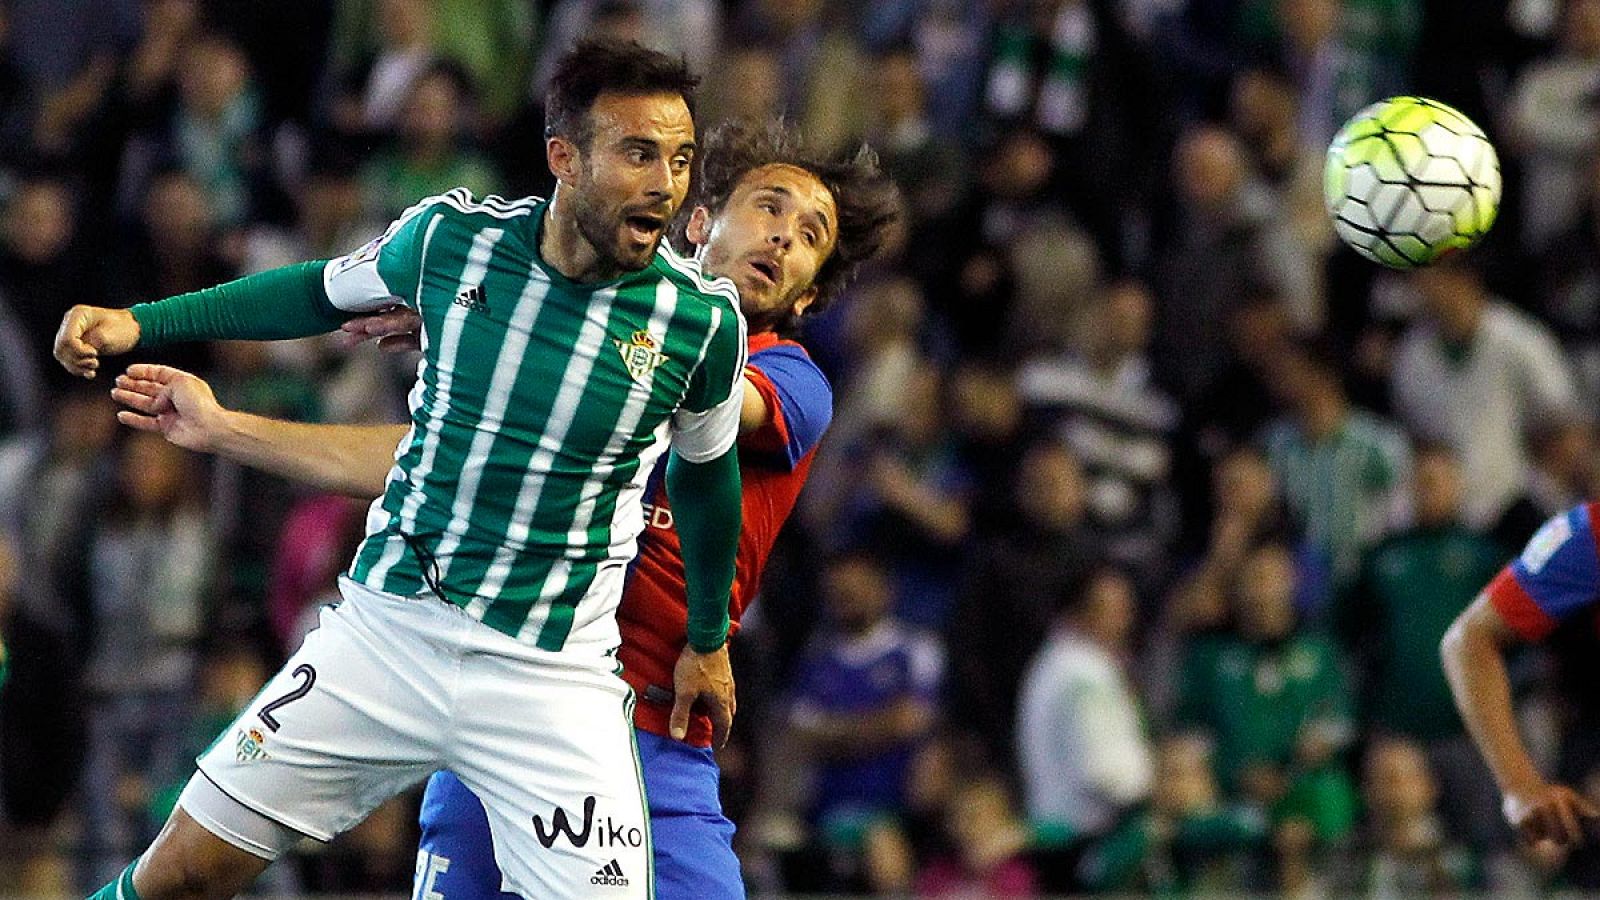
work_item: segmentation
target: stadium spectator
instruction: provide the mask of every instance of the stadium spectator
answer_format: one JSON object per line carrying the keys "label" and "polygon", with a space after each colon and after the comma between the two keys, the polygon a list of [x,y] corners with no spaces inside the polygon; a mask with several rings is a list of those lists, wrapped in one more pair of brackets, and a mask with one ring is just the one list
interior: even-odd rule
{"label": "stadium spectator", "polygon": [[272,174],[264,136],[259,87],[254,81],[248,59],[238,45],[220,33],[199,34],[182,50],[187,62],[176,70],[177,101],[167,112],[155,97],[156,108],[143,113],[153,120],[125,173],[123,190],[138,195],[151,172],[174,166],[186,172],[202,187],[217,223],[234,228],[267,214],[272,200]]}
{"label": "stadium spectator", "polygon": [[1548,58],[1532,62],[1517,78],[1510,103],[1509,137],[1519,146],[1523,163],[1520,198],[1523,244],[1530,249],[1541,248],[1558,235],[1570,230],[1581,216],[1590,160],[1600,148],[1600,111],[1595,104],[1600,97],[1600,3],[1595,0],[1568,0],[1562,6],[1558,53]]}
{"label": "stadium spectator", "polygon": [[[1333,248],[1335,235],[1329,221],[1323,197],[1323,169],[1327,137],[1307,128],[1293,79],[1271,66],[1246,70],[1234,80],[1229,103],[1229,123],[1244,142],[1254,170],[1281,199],[1287,227],[1296,241],[1318,256],[1326,256]],[[1315,268],[1310,274],[1316,281],[1313,289],[1320,297],[1327,288]],[[1295,321],[1308,328],[1322,325],[1320,321]],[[1303,315],[1313,315],[1317,310],[1305,310]]]}
{"label": "stadium spectator", "polygon": [[192,456],[154,435],[134,435],[123,443],[104,517],[96,517],[86,548],[94,638],[86,658],[89,720],[88,755],[84,779],[85,849],[82,859],[90,881],[113,878],[137,845],[144,845],[155,833],[146,811],[158,777],[181,767],[182,735],[171,723],[182,722],[197,665],[196,646],[206,622],[214,546],[203,509],[204,485]]}
{"label": "stadium spectator", "polygon": [[1211,742],[1201,735],[1178,733],[1162,739],[1155,749],[1154,778],[1150,805],[1125,819],[1110,835],[1087,848],[1077,864],[1076,875],[1083,890],[1094,893],[1143,891],[1160,895],[1232,890],[1248,882],[1251,862],[1266,843],[1266,821],[1259,811],[1246,804],[1224,799],[1213,770]]}
{"label": "stadium spectator", "polygon": [[77,719],[80,697],[70,681],[55,682],[49,667],[63,665],[68,650],[29,608],[23,586],[26,575],[21,551],[8,530],[0,526],[0,662],[9,674],[5,685],[0,686],[0,852],[11,865],[0,871],[0,889],[26,896],[67,894],[72,883],[67,857],[50,841],[49,828],[69,789],[81,754],[64,752],[57,742],[81,740],[81,724],[74,733],[49,726]]}
{"label": "stadium spectator", "polygon": [[1547,328],[1529,315],[1491,296],[1472,264],[1455,258],[1418,271],[1409,277],[1422,296],[1426,315],[1408,329],[1395,355],[1392,383],[1396,416],[1413,433],[1448,444],[1457,453],[1464,475],[1463,517],[1468,526],[1491,527],[1525,486],[1527,463],[1525,440],[1535,422],[1576,409],[1576,389],[1566,361]]}
{"label": "stadium spectator", "polygon": [[933,900],[955,900],[978,895],[995,900],[1017,900],[1037,896],[1038,882],[1026,854],[1032,839],[1029,828],[1017,813],[1004,781],[995,775],[988,774],[966,779],[951,792],[939,822],[949,851],[936,857],[915,876],[916,896]]}
{"label": "stadium spectator", "polygon": [[849,473],[837,473],[851,480],[842,515],[833,524],[834,546],[868,547],[886,564],[897,588],[897,614],[915,626],[939,628],[948,616],[961,559],[954,551],[971,533],[972,474],[957,453],[956,435],[947,429],[943,412],[946,382],[929,363],[915,364],[901,391],[900,406],[892,418],[854,447],[844,449]]}
{"label": "stadium spectator", "polygon": [[1179,206],[1178,234],[1162,257],[1158,284],[1157,353],[1181,402],[1194,403],[1210,389],[1226,361],[1226,327],[1241,302],[1266,294],[1278,299],[1297,331],[1321,321],[1323,299],[1316,295],[1308,252],[1277,224],[1283,219],[1282,202],[1252,174],[1237,136],[1222,127],[1204,126],[1185,132],[1174,152],[1173,185]]}
{"label": "stadium spectator", "polygon": [[903,809],[913,757],[925,746],[936,720],[936,702],[942,683],[944,659],[938,643],[893,619],[891,584],[883,570],[866,555],[850,555],[832,561],[821,580],[831,627],[815,640],[799,666],[793,683],[790,722],[802,749],[813,762],[815,781],[808,815],[826,846],[863,854],[865,884],[875,891],[902,891],[910,888],[911,868],[892,847],[901,841],[899,811]]}
{"label": "stadium spectator", "polygon": [[1405,489],[1410,467],[1409,446],[1404,434],[1390,422],[1350,404],[1337,369],[1328,358],[1309,352],[1295,357],[1286,371],[1291,414],[1268,426],[1262,438],[1266,454],[1282,488],[1287,508],[1310,546],[1326,558],[1336,585],[1355,578],[1363,552],[1405,514]]}
{"label": "stadium spectator", "polygon": [[1112,568],[1097,568],[1063,597],[1057,620],[1023,676],[1017,708],[1017,751],[1026,812],[1036,829],[1055,831],[1062,846],[1041,857],[1041,887],[1050,894],[1070,893],[1079,888],[1074,865],[1086,847],[1110,834],[1150,796],[1153,762],[1143,714],[1128,667],[1137,603],[1129,577]]}
{"label": "stadium spectator", "polygon": [[1417,449],[1412,490],[1413,525],[1389,534],[1363,558],[1359,578],[1338,609],[1339,626],[1361,678],[1362,721],[1375,732],[1404,738],[1422,747],[1445,790],[1442,811],[1454,837],[1483,852],[1503,843],[1494,784],[1478,760],[1455,708],[1435,649],[1453,620],[1503,564],[1506,551],[1481,532],[1462,524],[1464,486],[1461,465],[1447,447],[1424,444]]}
{"label": "stadium spectator", "polygon": [[1332,643],[1301,627],[1294,608],[1296,581],[1293,557],[1286,546],[1269,542],[1250,552],[1240,565],[1231,603],[1232,631],[1194,644],[1184,664],[1177,718],[1180,723],[1202,730],[1216,741],[1216,770],[1225,790],[1253,804],[1270,819],[1277,871],[1272,883],[1285,892],[1304,888],[1314,877],[1314,852],[1348,836],[1355,817],[1355,794],[1339,757],[1355,735],[1340,657]]}
{"label": "stadium spectator", "polygon": [[1023,405],[1013,375],[1002,367],[970,362],[959,367],[951,376],[948,390],[949,424],[955,438],[955,452],[959,467],[970,478],[972,499],[970,510],[972,533],[991,532],[1015,515],[1010,491],[1025,438]]}
{"label": "stadium spectator", "polygon": [[983,537],[969,555],[946,635],[952,669],[950,704],[952,725],[981,739],[996,764],[1012,772],[1018,691],[1027,664],[1047,635],[1060,602],[1100,558],[1098,543],[1086,523],[1083,473],[1079,462],[1059,443],[1048,441],[1031,445],[1022,459],[1011,494],[1017,513],[1005,529]]}
{"label": "stadium spectator", "polygon": [[1365,853],[1355,857],[1356,864],[1346,864],[1340,889],[1362,896],[1411,896],[1455,894],[1484,888],[1479,860],[1470,850],[1451,839],[1436,811],[1442,791],[1421,748],[1406,739],[1389,737],[1377,740],[1366,750],[1362,793],[1366,812],[1362,837]]}
{"label": "stadium spectator", "polygon": [[1036,356],[1019,371],[1019,389],[1033,419],[1057,433],[1084,464],[1089,523],[1104,539],[1107,556],[1125,567],[1145,593],[1160,583],[1178,528],[1178,508],[1169,483],[1179,409],[1153,381],[1149,348],[1154,300],[1144,283],[1128,280],[1111,284],[1086,316],[1088,345],[1080,352]]}
{"label": "stadium spectator", "polygon": [[77,200],[66,182],[48,175],[27,176],[7,199],[0,217],[0,293],[10,300],[34,364],[51,391],[63,390],[67,383],[59,366],[49,365],[48,357],[41,354],[67,308],[84,296],[98,290],[97,272],[85,256],[85,249],[78,240]]}
{"label": "stadium spectator", "polygon": [[1491,535],[1508,555],[1524,545],[1542,524],[1557,513],[1600,493],[1600,441],[1593,418],[1580,412],[1543,421],[1533,426],[1529,439],[1530,466],[1525,490],[1494,525]]}
{"label": "stadium spectator", "polygon": [[[333,101],[330,116],[335,127],[347,135],[380,135],[398,131],[404,106],[418,81],[437,58],[427,0],[377,0],[374,18],[376,46],[339,76],[343,84]],[[348,16],[354,4],[343,4],[342,13]]]}
{"label": "stadium spectator", "polygon": [[420,197],[433,195],[462,185],[481,197],[497,191],[497,175],[486,161],[465,148],[466,126],[472,119],[472,89],[463,71],[449,64],[435,64],[424,70],[414,81],[404,101],[397,122],[398,141],[392,150],[378,154],[363,172],[362,179],[367,202],[367,217],[387,221],[399,216]]}
{"label": "stadium spectator", "polygon": [[[530,80],[536,33],[535,10],[522,0],[429,0],[421,5],[405,0],[339,0],[332,26],[331,43],[332,66],[336,73],[359,71],[363,61],[419,44],[418,32],[424,33],[437,58],[450,60],[470,73],[474,86],[483,93],[486,111],[494,122],[504,122],[524,97],[543,95],[546,81],[533,85]],[[387,83],[398,95],[387,89],[384,94],[389,103],[398,103],[404,94],[403,76]],[[566,47],[546,44],[547,57],[554,60]],[[418,11],[427,16],[425,24],[416,21]],[[404,16],[404,25],[392,20]],[[404,68],[393,73],[404,76]]]}
{"label": "stadium spectator", "polygon": [[1534,310],[1554,332],[1575,368],[1581,397],[1600,396],[1600,154],[1596,154],[1585,164],[1578,220],[1569,228],[1552,238],[1532,256],[1535,275]]}

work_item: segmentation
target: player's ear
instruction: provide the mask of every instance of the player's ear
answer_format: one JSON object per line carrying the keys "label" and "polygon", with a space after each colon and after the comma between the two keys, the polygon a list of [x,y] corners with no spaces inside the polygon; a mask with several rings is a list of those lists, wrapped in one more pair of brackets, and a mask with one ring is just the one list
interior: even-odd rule
{"label": "player's ear", "polygon": [[711,230],[710,225],[711,216],[708,208],[703,205],[699,205],[694,208],[686,225],[685,236],[693,245],[702,246],[708,242]]}
{"label": "player's ear", "polygon": [[793,303],[792,312],[797,318],[803,315],[806,309],[816,300],[819,295],[819,290],[817,286],[813,284],[800,294]]}
{"label": "player's ear", "polygon": [[550,136],[546,143],[547,163],[550,171],[559,181],[571,183],[576,181],[581,172],[582,164],[580,151],[572,141],[559,136]]}

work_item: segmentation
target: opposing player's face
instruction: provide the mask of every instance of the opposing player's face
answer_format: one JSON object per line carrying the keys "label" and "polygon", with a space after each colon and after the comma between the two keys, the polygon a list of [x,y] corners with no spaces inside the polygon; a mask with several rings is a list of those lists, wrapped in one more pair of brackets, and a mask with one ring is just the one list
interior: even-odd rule
{"label": "opposing player's face", "polygon": [[687,192],[694,149],[694,124],[686,103],[676,94],[634,95],[602,94],[589,110],[592,132],[587,148],[581,151],[577,175],[571,180],[577,229],[608,267],[631,272],[648,266],[670,220],[675,216]]}
{"label": "opposing player's face", "polygon": [[815,278],[836,245],[837,208],[833,195],[821,181],[806,170],[791,165],[775,164],[753,169],[741,179],[720,213],[712,217],[705,208],[695,209],[688,233],[691,240],[704,244],[704,267],[709,273],[730,278],[739,287],[742,309],[753,332],[770,329],[790,314],[800,315],[816,296]]}

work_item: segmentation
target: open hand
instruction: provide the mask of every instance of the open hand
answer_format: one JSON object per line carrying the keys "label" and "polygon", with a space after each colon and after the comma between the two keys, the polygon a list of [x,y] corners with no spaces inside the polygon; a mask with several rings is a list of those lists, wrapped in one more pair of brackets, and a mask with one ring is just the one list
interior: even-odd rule
{"label": "open hand", "polygon": [[226,426],[227,410],[218,403],[209,385],[197,376],[169,366],[138,364],[129,367],[126,373],[117,377],[111,394],[114,400],[129,408],[117,412],[120,423],[137,430],[161,434],[174,445],[201,452],[211,452]]}
{"label": "open hand", "polygon": [[348,349],[375,338],[381,350],[395,353],[421,350],[421,316],[407,307],[397,307],[392,309],[346,321],[341,327],[339,337],[340,344]]}

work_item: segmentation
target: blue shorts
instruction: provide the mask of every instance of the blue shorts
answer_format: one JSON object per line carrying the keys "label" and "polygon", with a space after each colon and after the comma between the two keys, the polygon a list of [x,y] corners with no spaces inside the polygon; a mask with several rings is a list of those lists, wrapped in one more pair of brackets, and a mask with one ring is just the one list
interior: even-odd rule
{"label": "blue shorts", "polygon": [[[643,731],[635,730],[649,806],[657,900],[743,900],[745,893],[738,860],[732,849],[733,824],[721,813],[718,770],[712,751]],[[433,775],[427,786],[420,817],[422,831],[413,900],[515,900],[515,895],[501,892],[501,873],[495,861],[487,817],[479,800],[454,775],[442,771]]]}

